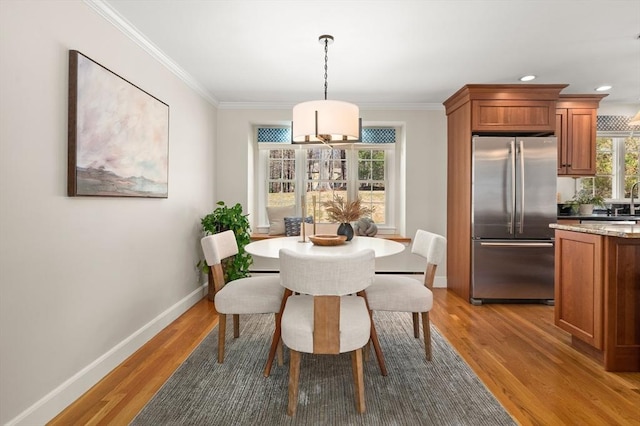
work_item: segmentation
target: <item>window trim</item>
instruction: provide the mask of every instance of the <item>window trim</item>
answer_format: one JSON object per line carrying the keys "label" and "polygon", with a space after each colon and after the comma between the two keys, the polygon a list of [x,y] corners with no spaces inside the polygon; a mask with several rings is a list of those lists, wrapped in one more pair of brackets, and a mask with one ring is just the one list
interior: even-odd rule
{"label": "window trim", "polygon": [[[621,203],[630,202],[630,198],[624,198],[625,176],[623,172],[625,163],[624,149],[623,148],[625,139],[629,137],[634,137],[633,132],[629,131],[598,131],[596,134],[596,138],[609,138],[613,139],[612,156],[613,167],[612,182],[612,197],[604,200],[608,203]],[[591,180],[598,176],[597,172],[596,174]],[[623,197],[619,197],[622,193]]]}
{"label": "window trim", "polygon": [[[400,158],[404,150],[402,142],[404,138],[404,125],[396,124],[392,125],[369,125],[365,127],[378,128],[393,128],[396,132],[396,141],[392,143],[356,143],[352,145],[336,148],[342,148],[346,149],[347,164],[353,164],[348,169],[348,181],[353,177],[354,182],[358,182],[357,167],[357,152],[358,148],[385,150],[385,204],[387,208],[385,218],[387,223],[378,225],[379,234],[395,234],[402,226],[397,221],[401,207],[399,203],[402,197],[395,193],[401,189],[403,180],[398,171],[401,164]],[[304,163],[306,149],[323,146],[322,144],[302,145],[279,142],[257,142],[257,128],[262,127],[281,127],[270,125],[255,125],[252,144],[256,155],[249,159],[251,163],[249,169],[254,171],[252,180],[254,187],[254,202],[252,226],[254,233],[267,233],[269,228],[265,205],[267,200],[267,187],[266,183],[267,173],[268,153],[270,149],[295,149],[296,164]],[[301,195],[298,189],[304,187],[303,179],[305,174],[296,175],[296,214],[301,215],[299,199]],[[350,198],[352,189],[348,189]],[[258,162],[257,167],[254,161]]]}

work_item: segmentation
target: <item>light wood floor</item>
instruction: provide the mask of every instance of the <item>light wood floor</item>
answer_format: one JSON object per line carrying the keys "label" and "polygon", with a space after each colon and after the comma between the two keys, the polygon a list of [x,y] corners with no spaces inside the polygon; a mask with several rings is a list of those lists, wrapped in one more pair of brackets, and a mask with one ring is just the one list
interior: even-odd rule
{"label": "light wood floor", "polygon": [[[473,306],[444,289],[436,289],[434,307],[431,314],[432,321],[514,418],[522,425],[640,425],[640,373],[607,373],[595,361],[571,348],[569,335],[553,326],[553,307],[541,305],[493,305]],[[210,301],[203,299],[139,350],[89,391],[50,422],[51,425],[71,425],[102,424],[125,425],[132,419],[180,364],[217,323],[217,315]]]}

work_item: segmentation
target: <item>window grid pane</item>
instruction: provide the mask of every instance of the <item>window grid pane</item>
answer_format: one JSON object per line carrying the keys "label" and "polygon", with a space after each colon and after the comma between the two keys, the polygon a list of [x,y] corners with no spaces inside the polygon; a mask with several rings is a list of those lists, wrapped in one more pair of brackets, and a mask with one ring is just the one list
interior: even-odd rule
{"label": "window grid pane", "polygon": [[385,182],[385,151],[376,149],[360,149],[358,152],[358,195],[365,206],[374,210],[371,218],[375,223],[386,223],[385,210],[386,203]]}
{"label": "window grid pane", "polygon": [[600,195],[605,198],[613,198],[615,167],[614,139],[608,137],[598,137],[596,141],[596,177],[587,184],[584,188],[595,186],[595,191],[596,195]]}
{"label": "window grid pane", "polygon": [[631,198],[631,188],[634,183],[640,180],[640,138],[631,136],[624,139],[624,197],[627,198]]}
{"label": "window grid pane", "polygon": [[[306,150],[305,171],[304,182],[305,180],[306,214],[315,216],[317,222],[328,222],[325,210],[321,203],[332,200],[337,195],[347,200],[347,168],[346,151],[342,149],[307,148]],[[316,210],[314,215],[313,208],[313,202],[314,196],[316,201]]]}
{"label": "window grid pane", "polygon": [[295,151],[292,149],[271,149],[269,151],[267,189],[267,207],[284,206],[295,204]]}

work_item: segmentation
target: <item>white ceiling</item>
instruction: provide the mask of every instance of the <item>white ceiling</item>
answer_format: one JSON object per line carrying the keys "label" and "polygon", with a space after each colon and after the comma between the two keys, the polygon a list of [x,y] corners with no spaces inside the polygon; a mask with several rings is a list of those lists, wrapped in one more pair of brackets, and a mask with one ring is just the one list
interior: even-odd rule
{"label": "white ceiling", "polygon": [[465,84],[518,83],[518,78],[526,73],[538,75],[532,83],[548,84],[563,83],[571,85],[562,93],[595,93],[595,87],[606,84],[613,86],[604,102],[638,104],[640,97],[640,0],[301,0],[84,0],[121,20],[121,27],[131,26],[129,33],[140,33],[145,42],[212,101],[221,105],[260,103],[278,105],[322,98],[324,89],[324,47],[317,40],[321,34],[332,34],[336,41],[328,47],[328,98],[353,102],[362,106],[439,105]]}

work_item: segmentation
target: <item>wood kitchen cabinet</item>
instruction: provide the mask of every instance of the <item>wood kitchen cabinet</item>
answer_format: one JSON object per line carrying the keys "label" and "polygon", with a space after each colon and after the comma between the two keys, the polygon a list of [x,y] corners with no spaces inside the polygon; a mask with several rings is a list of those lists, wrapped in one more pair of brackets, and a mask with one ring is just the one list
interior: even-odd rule
{"label": "wood kitchen cabinet", "polygon": [[598,349],[603,349],[603,272],[602,268],[603,236],[565,231],[556,231],[555,257],[556,261],[555,274],[555,321],[556,325],[581,340]]}
{"label": "wood kitchen cabinet", "polygon": [[608,95],[560,95],[556,105],[556,135],[558,142],[558,176],[593,176],[596,172],[596,147],[597,111],[600,100]]}
{"label": "wood kitchen cabinet", "polygon": [[[635,225],[563,225],[558,223],[555,227],[556,252],[555,267],[555,324],[572,335],[572,346],[592,356],[602,363],[606,371],[640,371],[640,235]],[[617,236],[618,230],[630,232],[623,237]]]}
{"label": "wood kitchen cabinet", "polygon": [[535,133],[539,132],[546,133],[554,132],[556,126],[555,122],[556,104],[554,100],[507,100],[498,99],[494,100],[472,100],[472,131],[485,133],[510,132],[528,132]]}
{"label": "wood kitchen cabinet", "polygon": [[472,263],[471,254],[471,207],[472,135],[477,134],[510,134],[553,135],[556,130],[556,103],[560,93],[567,85],[563,84],[540,85],[534,84],[492,85],[472,84],[464,86],[444,102],[447,118],[448,157],[447,162],[447,288],[468,301],[470,296]]}

